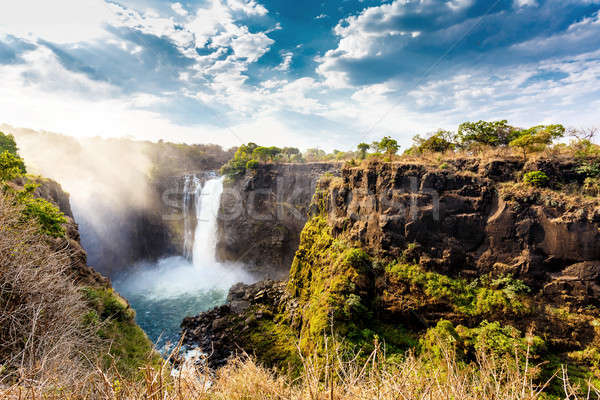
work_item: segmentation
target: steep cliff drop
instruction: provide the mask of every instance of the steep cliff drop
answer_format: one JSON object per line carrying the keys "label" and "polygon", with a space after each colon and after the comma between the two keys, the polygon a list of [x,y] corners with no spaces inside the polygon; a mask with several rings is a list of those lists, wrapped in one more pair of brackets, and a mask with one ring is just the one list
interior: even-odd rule
{"label": "steep cliff drop", "polygon": [[228,289],[234,284],[240,282],[251,282],[255,280],[238,265],[231,263],[225,264],[217,262],[215,254],[218,210],[223,189],[223,178],[215,177],[205,180],[197,176],[190,175],[185,178],[183,200],[184,236],[184,255],[180,256],[164,258],[155,263],[141,263],[136,265],[127,273],[116,278],[113,285],[131,304],[137,313],[136,320],[159,348],[178,340],[180,321],[184,316],[193,315],[224,303]]}

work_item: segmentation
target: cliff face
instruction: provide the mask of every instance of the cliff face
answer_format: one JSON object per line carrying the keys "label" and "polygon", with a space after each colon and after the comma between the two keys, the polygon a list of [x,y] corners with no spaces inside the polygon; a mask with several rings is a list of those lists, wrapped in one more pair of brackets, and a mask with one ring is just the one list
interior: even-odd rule
{"label": "cliff face", "polygon": [[[575,264],[585,262],[600,265],[600,203],[592,200],[581,203],[570,201],[566,195],[559,195],[551,191],[523,187],[510,182],[520,171],[520,165],[509,162],[479,162],[470,166],[468,171],[460,161],[443,169],[415,165],[373,164],[366,168],[343,169],[341,181],[333,182],[323,189],[332,193],[327,208],[328,220],[336,235],[343,233],[351,241],[357,241],[373,255],[397,258],[404,255],[426,268],[454,274],[477,275],[492,272],[510,273],[537,287],[552,280],[556,273],[561,274]],[[528,165],[528,169],[552,168],[555,182],[568,181],[572,167],[568,163],[551,166],[542,161],[541,165]]]}
{"label": "cliff face", "polygon": [[[334,333],[351,345],[369,348],[374,340],[386,342],[388,354],[402,354],[409,346],[424,349],[435,345],[435,338],[449,336],[463,358],[473,357],[474,349],[484,347],[500,354],[531,346],[531,355],[540,361],[560,359],[586,368],[598,361],[589,350],[600,344],[600,329],[596,329],[600,299],[600,200],[566,192],[566,185],[580,185],[580,179],[570,161],[540,160],[525,164],[518,160],[467,160],[451,160],[441,166],[404,163],[376,163],[341,170],[340,177],[324,176],[318,183],[310,209],[311,216],[302,231],[287,283],[268,282],[232,288],[227,305],[184,321],[188,343],[198,345],[208,352],[212,345],[220,349],[215,366],[239,346],[268,364],[282,366],[297,362],[297,349],[307,355],[324,350],[324,336]],[[523,172],[544,169],[550,177],[552,188],[541,189],[520,183]],[[247,177],[247,184],[262,177]],[[535,336],[528,338],[526,332],[532,330]],[[262,237],[258,230],[251,237]]]}
{"label": "cliff face", "polygon": [[[55,205],[66,217],[65,235],[62,237],[48,238],[48,242],[53,249],[57,251],[65,251],[70,260],[70,268],[73,276],[78,284],[99,287],[110,287],[109,280],[97,272],[87,264],[87,254],[80,242],[80,236],[78,224],[74,220],[70,204],[70,197],[68,193],[63,190],[60,184],[52,180],[38,177],[29,179],[29,181],[38,185],[34,192],[35,196],[45,199]],[[14,189],[19,190],[23,189],[26,182],[21,177],[11,183]]]}
{"label": "cliff face", "polygon": [[325,173],[338,174],[341,167],[339,163],[309,163],[305,164],[260,164],[256,170],[250,171],[241,179],[236,182],[227,184],[222,197],[218,221],[218,232],[217,255],[220,260],[245,263],[249,270],[266,277],[282,278],[286,276],[299,242],[300,233],[308,217],[308,210],[319,177]]}

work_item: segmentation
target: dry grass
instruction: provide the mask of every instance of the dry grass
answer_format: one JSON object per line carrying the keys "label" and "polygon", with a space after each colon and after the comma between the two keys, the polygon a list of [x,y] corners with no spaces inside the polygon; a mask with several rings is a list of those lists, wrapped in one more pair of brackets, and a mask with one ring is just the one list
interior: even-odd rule
{"label": "dry grass", "polygon": [[22,222],[21,210],[9,195],[0,195],[0,384],[17,379],[22,382],[35,382],[43,385],[47,382],[59,380],[64,383],[70,383],[80,378],[83,370],[83,354],[89,354],[96,345],[93,334],[83,326],[83,316],[88,309],[79,291],[68,274],[70,261],[68,249],[57,251],[52,250],[45,236],[38,233],[38,227]]}
{"label": "dry grass", "polygon": [[356,357],[343,361],[337,351],[332,351],[329,359],[310,357],[303,359],[303,373],[295,378],[263,368],[248,357],[231,360],[226,366],[215,372],[202,367],[203,363],[186,363],[180,374],[169,376],[167,359],[159,370],[148,366],[143,369],[144,380],[138,381],[128,381],[119,376],[97,370],[95,375],[88,376],[87,380],[68,387],[51,385],[35,386],[20,384],[0,391],[0,400],[38,398],[42,399],[103,400],[186,400],[190,399],[211,400],[394,400],[402,399],[521,400],[533,400],[549,398],[544,392],[552,380],[562,386],[564,393],[559,398],[572,400],[600,398],[600,393],[590,384],[585,389],[570,384],[566,368],[560,369],[548,382],[536,383],[538,368],[512,358],[498,359],[490,353],[480,352],[475,362],[469,365],[456,362],[452,351],[444,351],[442,359],[432,360],[409,353],[401,360],[394,362],[388,360],[377,345],[366,361],[358,362]]}

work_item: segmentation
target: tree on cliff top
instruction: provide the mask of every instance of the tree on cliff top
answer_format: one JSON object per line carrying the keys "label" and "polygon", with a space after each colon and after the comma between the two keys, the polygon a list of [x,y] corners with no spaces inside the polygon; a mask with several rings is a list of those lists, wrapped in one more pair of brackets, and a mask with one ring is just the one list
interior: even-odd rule
{"label": "tree on cliff top", "polygon": [[527,154],[545,149],[547,145],[549,145],[556,139],[564,136],[565,132],[564,126],[560,125],[539,125],[519,132],[519,136],[510,142],[508,146],[520,148],[523,153],[523,158],[527,159]]}
{"label": "tree on cliff top", "polygon": [[440,129],[426,138],[417,135],[412,138],[414,145],[404,153],[407,154],[421,154],[425,152],[444,152],[450,150],[454,150],[456,146],[454,142],[455,140],[455,136],[452,132]]}
{"label": "tree on cliff top", "polygon": [[[3,155],[1,168],[9,167],[9,164],[15,167],[19,170],[21,174],[26,174],[26,168],[24,162],[20,157],[18,153],[18,149],[13,135],[7,134],[0,132],[0,153],[6,152],[10,155]],[[10,157],[11,154],[14,157]]]}
{"label": "tree on cliff top", "polygon": [[375,151],[386,154],[390,160],[392,156],[398,152],[399,146],[396,140],[388,136],[384,136],[380,141],[373,142],[372,147]]}
{"label": "tree on cliff top", "polygon": [[457,136],[457,144],[462,148],[468,149],[476,145],[486,145],[494,147],[501,146],[506,146],[513,140],[519,136],[519,129],[507,124],[507,120],[489,122],[481,120],[477,122],[465,122],[459,126]]}
{"label": "tree on cliff top", "polygon": [[365,159],[367,154],[368,149],[369,151],[370,145],[368,144],[363,142],[358,144],[357,147],[358,150],[360,155],[360,159]]}

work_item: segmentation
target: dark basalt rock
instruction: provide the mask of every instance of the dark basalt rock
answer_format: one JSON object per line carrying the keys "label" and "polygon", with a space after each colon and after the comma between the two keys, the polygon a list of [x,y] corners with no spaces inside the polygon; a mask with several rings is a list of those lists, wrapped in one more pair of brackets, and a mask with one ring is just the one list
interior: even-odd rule
{"label": "dark basalt rock", "polygon": [[228,295],[226,304],[193,317],[186,317],[182,322],[181,327],[184,334],[184,344],[198,348],[207,354],[207,362],[209,367],[216,368],[224,365],[232,355],[242,353],[245,347],[244,342],[244,332],[248,332],[255,321],[265,318],[272,318],[272,313],[267,309],[276,304],[286,300],[285,283],[280,281],[265,280],[249,285],[238,283],[231,288]]}
{"label": "dark basalt rock", "polygon": [[250,271],[263,278],[280,279],[286,278],[299,242],[300,233],[308,217],[308,212],[318,179],[325,173],[339,174],[341,163],[307,163],[305,164],[260,164],[256,170],[250,171],[241,179],[226,186],[221,201],[218,224],[217,256],[221,261],[243,262]]}

